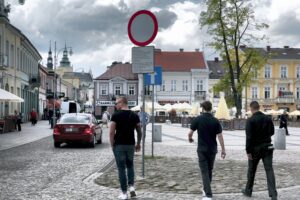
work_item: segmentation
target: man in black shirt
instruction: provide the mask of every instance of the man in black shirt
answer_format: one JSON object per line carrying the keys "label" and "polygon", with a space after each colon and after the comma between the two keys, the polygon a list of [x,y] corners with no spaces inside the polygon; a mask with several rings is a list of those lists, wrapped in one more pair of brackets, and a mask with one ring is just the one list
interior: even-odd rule
{"label": "man in black shirt", "polygon": [[211,102],[206,101],[201,104],[201,106],[203,109],[204,113],[193,120],[191,124],[190,131],[188,135],[189,142],[193,142],[193,133],[196,129],[198,133],[198,146],[197,150],[200,168],[202,177],[203,185],[203,198],[208,200],[212,198],[211,184],[212,178],[212,172],[217,151],[217,143],[216,138],[217,136],[222,149],[221,156],[224,159],[226,155],[223,137],[222,132],[222,128],[218,120],[211,114],[212,106]]}
{"label": "man in black shirt", "polygon": [[287,113],[285,110],[284,112],[280,117],[280,123],[279,128],[283,128],[287,131],[286,132],[287,137],[289,134],[287,124],[288,126],[288,118]]}
{"label": "man in black shirt", "polygon": [[[116,108],[118,111],[113,114],[111,119],[110,132],[110,141],[114,154],[118,169],[119,179],[122,192],[118,198],[121,199],[128,199],[127,193],[127,189],[128,185],[131,197],[135,197],[136,195],[134,185],[134,165],[133,161],[134,157],[134,150],[140,151],[141,145],[140,146],[142,136],[140,122],[138,115],[128,109],[127,100],[125,97],[120,97],[116,99]],[[134,132],[135,128],[137,132],[137,143],[135,146],[135,139]],[[126,174],[126,168],[127,170],[127,177]]]}
{"label": "man in black shirt", "polygon": [[251,197],[254,183],[255,175],[259,161],[262,159],[264,166],[266,172],[269,195],[273,200],[277,200],[277,193],[276,188],[275,177],[272,164],[273,156],[273,151],[274,149],[271,143],[271,137],[274,133],[274,126],[272,120],[261,112],[259,110],[260,107],[257,101],[250,102],[250,108],[253,115],[247,120],[246,125],[246,150],[248,158],[248,171],[247,178],[248,180],[245,189],[242,190],[242,193],[246,196]]}

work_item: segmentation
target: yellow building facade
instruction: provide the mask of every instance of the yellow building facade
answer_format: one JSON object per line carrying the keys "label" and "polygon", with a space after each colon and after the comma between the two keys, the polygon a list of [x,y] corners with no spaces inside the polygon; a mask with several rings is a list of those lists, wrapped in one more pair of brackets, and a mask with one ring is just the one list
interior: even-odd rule
{"label": "yellow building facade", "polygon": [[296,110],[300,110],[300,49],[295,48],[291,48],[287,47],[281,48],[275,48],[271,49],[270,47],[261,50],[270,55],[266,65],[258,72],[251,85],[247,87],[247,92],[246,97],[248,101],[248,105],[251,101],[255,100],[259,102],[262,110],[268,110],[272,109],[277,110],[282,109],[286,110],[290,112]]}

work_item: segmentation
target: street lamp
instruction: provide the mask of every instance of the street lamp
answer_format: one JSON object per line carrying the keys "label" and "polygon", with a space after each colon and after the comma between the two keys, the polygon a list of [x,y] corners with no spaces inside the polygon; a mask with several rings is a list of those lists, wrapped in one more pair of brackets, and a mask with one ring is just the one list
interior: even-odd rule
{"label": "street lamp", "polygon": [[[54,95],[53,96],[54,99],[53,104],[53,127],[55,126],[56,122],[56,114],[55,105],[56,101],[57,85],[56,72],[57,62],[57,58],[59,54],[60,52],[61,54],[62,50],[66,50],[67,51],[67,53],[68,53],[71,57],[73,53],[72,48],[73,47],[69,47],[65,46],[66,47],[59,49],[57,52],[56,47],[56,42],[55,40],[54,47],[54,76],[53,91]],[[68,52],[67,50],[69,49],[69,51]]]}

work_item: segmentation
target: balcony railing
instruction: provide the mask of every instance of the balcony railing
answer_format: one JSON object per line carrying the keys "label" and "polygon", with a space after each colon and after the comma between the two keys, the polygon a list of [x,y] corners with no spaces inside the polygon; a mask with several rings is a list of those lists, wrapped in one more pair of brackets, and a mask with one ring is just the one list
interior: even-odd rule
{"label": "balcony railing", "polygon": [[205,100],[206,98],[206,91],[194,91],[195,97],[195,99],[200,100]]}
{"label": "balcony railing", "polygon": [[293,97],[279,97],[275,99],[276,103],[294,103],[295,102],[295,98]]}

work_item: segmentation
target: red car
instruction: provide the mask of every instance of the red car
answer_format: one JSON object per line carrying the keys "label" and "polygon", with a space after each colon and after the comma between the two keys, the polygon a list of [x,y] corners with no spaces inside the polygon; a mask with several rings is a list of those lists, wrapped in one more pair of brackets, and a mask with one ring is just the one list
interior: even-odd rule
{"label": "red car", "polygon": [[99,123],[96,119],[92,114],[80,113],[65,113],[61,118],[55,126],[53,130],[54,147],[59,147],[63,143],[73,143],[71,142],[88,143],[91,147],[95,147],[96,143],[101,144],[102,142],[102,130]]}

